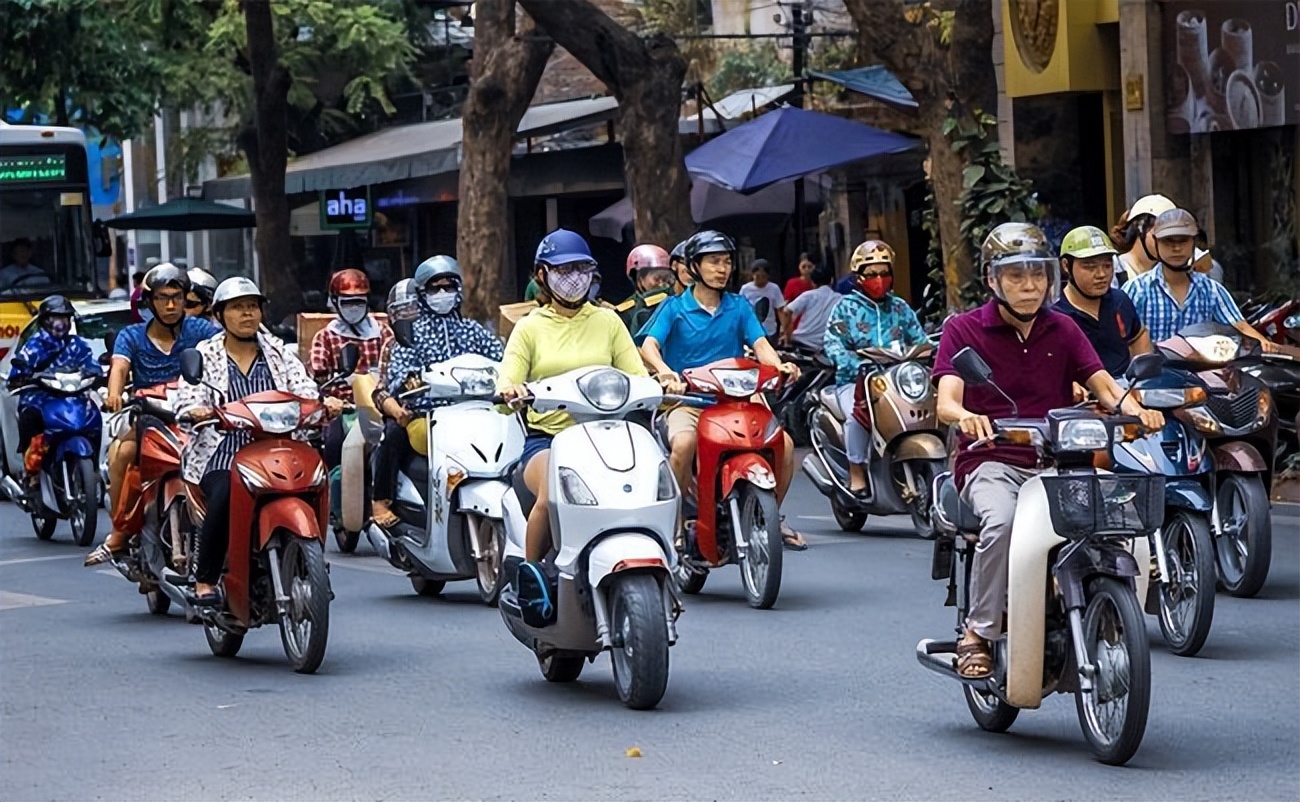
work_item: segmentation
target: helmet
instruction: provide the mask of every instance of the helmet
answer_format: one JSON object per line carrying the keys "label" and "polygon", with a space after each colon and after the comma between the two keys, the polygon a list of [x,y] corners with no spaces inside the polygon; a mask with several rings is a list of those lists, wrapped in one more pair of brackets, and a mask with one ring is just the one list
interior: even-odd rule
{"label": "helmet", "polygon": [[[1053,304],[1059,295],[1060,263],[1053,255],[1051,245],[1040,228],[1033,224],[1016,222],[998,225],[986,237],[981,248],[981,263],[994,293],[1000,303],[1007,307],[1005,295],[997,279],[1002,270],[1012,267],[1042,268],[1047,278],[1047,292],[1043,306]],[[1022,317],[1018,313],[1012,312],[1013,316]],[[1030,320],[1031,316],[1022,319]]]}
{"label": "helmet", "polygon": [[354,268],[340,271],[331,277],[328,287],[328,296],[335,297],[348,295],[359,296],[368,296],[370,292],[370,283],[368,277],[363,271]]}
{"label": "helmet", "polygon": [[578,262],[596,262],[585,239],[575,232],[565,229],[557,229],[544,237],[538,245],[535,256],[535,264],[563,265]]}
{"label": "helmet", "polygon": [[1196,237],[1200,231],[1200,227],[1194,215],[1185,209],[1172,208],[1160,214],[1156,219],[1152,231],[1157,240],[1169,237]]}
{"label": "helmet", "polygon": [[409,347],[413,342],[413,321],[418,317],[420,309],[419,294],[413,279],[402,279],[391,288],[386,301],[386,310],[390,327],[398,344]]}
{"label": "helmet", "polygon": [[452,257],[444,255],[436,255],[421,263],[416,269],[413,279],[415,289],[422,289],[432,280],[442,277],[453,277],[458,283],[464,279],[457,261]]}
{"label": "helmet", "polygon": [[867,266],[877,264],[886,264],[892,268],[896,257],[893,248],[882,240],[871,239],[863,242],[855,248],[850,258],[850,270],[855,273]]}
{"label": "helmet", "polygon": [[716,253],[736,253],[736,247],[733,240],[723,233],[712,230],[705,230],[697,233],[684,242],[683,257],[688,264],[695,267],[704,255]]}
{"label": "helmet", "polygon": [[1151,194],[1138,199],[1128,211],[1127,218],[1129,222],[1142,215],[1150,215],[1156,218],[1165,212],[1176,208],[1175,204],[1167,197],[1159,194]]}
{"label": "helmet", "polygon": [[643,244],[634,248],[628,256],[626,262],[626,272],[629,278],[633,278],[636,271],[640,269],[671,269],[669,253],[659,246],[651,244]]}
{"label": "helmet", "polygon": [[685,249],[686,245],[689,240],[683,240],[676,245],[672,250],[670,256],[670,262],[685,262]]}
{"label": "helmet", "polygon": [[168,262],[164,262],[150,269],[146,274],[141,284],[142,294],[142,300],[148,305],[154,292],[168,286],[178,288],[183,294],[188,294],[191,289],[191,281],[186,271]]}
{"label": "helmet", "polygon": [[244,297],[257,297],[261,303],[265,303],[267,299],[254,282],[244,277],[233,277],[225,280],[218,285],[213,298],[213,306],[214,312],[220,312],[229,301]]}
{"label": "helmet", "polygon": [[68,299],[61,295],[52,295],[45,299],[40,305],[37,312],[37,317],[40,327],[53,335],[60,338],[70,333],[70,320],[57,326],[52,325],[50,318],[59,317],[71,318],[75,316],[75,311]]}
{"label": "helmet", "polygon": [[188,270],[187,275],[191,283],[191,292],[197,295],[204,306],[211,306],[213,295],[218,284],[214,276],[206,270],[202,268],[195,267]]}
{"label": "helmet", "polygon": [[1062,241],[1060,252],[1061,257],[1069,256],[1074,258],[1083,259],[1104,255],[1117,255],[1117,250],[1109,237],[1099,228],[1092,226],[1081,226],[1073,229],[1066,234]]}

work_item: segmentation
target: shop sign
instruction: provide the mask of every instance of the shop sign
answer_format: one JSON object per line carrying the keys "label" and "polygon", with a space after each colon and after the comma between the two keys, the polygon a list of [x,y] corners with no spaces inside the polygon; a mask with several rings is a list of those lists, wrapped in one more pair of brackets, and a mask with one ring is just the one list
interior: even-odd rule
{"label": "shop sign", "polygon": [[1169,133],[1196,133],[1249,129],[1296,124],[1300,117],[1300,0],[1169,0],[1163,4],[1166,117]]}
{"label": "shop sign", "polygon": [[371,226],[372,214],[369,187],[362,187],[346,190],[330,190],[321,192],[319,205],[320,209],[321,228],[331,230],[359,228],[366,229]]}

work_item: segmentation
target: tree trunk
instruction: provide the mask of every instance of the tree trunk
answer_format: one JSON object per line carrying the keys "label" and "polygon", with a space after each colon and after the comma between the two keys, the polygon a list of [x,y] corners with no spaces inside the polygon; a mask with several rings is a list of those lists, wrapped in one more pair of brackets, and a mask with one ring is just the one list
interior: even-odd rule
{"label": "tree trunk", "polygon": [[625,176],[633,207],[637,240],[670,248],[694,229],[690,211],[690,186],[678,129],[682,83],[688,66],[673,40],[660,35],[644,41],[586,0],[520,0],[520,5],[564,48],[603,82],[619,103],[618,136],[623,147]]}
{"label": "tree trunk", "polygon": [[285,191],[285,175],[287,163],[287,139],[288,93],[292,79],[288,72],[278,61],[270,0],[240,0],[246,23],[248,54],[254,94],[254,130],[246,130],[239,140],[248,157],[256,216],[255,242],[260,268],[261,290],[271,300],[267,324],[277,325],[287,316],[297,312],[301,304],[301,289],[298,283],[290,240],[290,212]]}
{"label": "tree trunk", "polygon": [[507,265],[508,180],[514,135],[534,93],[554,45],[550,39],[536,35],[532,25],[523,26],[517,35],[513,0],[480,0],[476,7],[474,55],[470,65],[471,79],[462,114],[463,131],[457,226],[457,257],[464,275],[464,315],[480,320],[493,320],[499,303],[519,297],[514,288],[513,265]]}
{"label": "tree trunk", "polygon": [[918,130],[930,146],[930,172],[939,224],[949,307],[959,308],[961,288],[978,275],[970,253],[960,234],[962,175],[968,156],[952,152],[948,138],[942,133],[943,123],[950,111],[960,117],[978,110],[995,112],[997,95],[996,78],[992,58],[993,26],[991,0],[936,0],[929,5],[936,11],[953,11],[952,40],[946,47],[939,42],[937,30],[928,27],[934,12],[917,4],[906,4],[900,0],[845,0],[846,8],[856,23],[862,52],[884,64],[908,88],[918,103]]}

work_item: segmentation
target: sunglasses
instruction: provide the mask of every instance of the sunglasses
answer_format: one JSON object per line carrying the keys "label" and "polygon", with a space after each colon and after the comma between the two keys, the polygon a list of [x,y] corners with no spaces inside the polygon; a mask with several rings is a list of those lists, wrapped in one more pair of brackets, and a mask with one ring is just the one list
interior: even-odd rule
{"label": "sunglasses", "polygon": [[199,309],[204,307],[204,303],[202,301],[192,300],[186,300],[185,305],[185,309]]}

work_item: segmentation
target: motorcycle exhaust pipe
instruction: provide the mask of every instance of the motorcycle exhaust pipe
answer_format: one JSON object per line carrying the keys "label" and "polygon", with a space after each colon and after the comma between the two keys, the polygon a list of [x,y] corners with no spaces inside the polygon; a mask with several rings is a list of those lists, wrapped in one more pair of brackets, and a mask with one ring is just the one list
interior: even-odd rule
{"label": "motorcycle exhaust pipe", "polygon": [[25,495],[24,488],[11,476],[6,473],[0,481],[0,491],[4,494],[7,499],[19,504]]}
{"label": "motorcycle exhaust pipe", "polygon": [[804,458],[801,464],[801,469],[814,485],[820,493],[828,497],[837,491],[830,476],[825,472],[825,468],[820,458],[814,453],[809,453]]}

